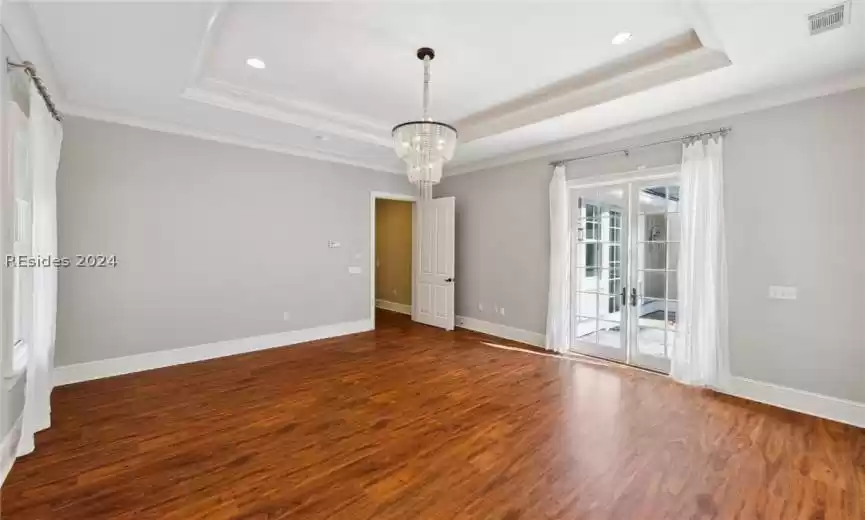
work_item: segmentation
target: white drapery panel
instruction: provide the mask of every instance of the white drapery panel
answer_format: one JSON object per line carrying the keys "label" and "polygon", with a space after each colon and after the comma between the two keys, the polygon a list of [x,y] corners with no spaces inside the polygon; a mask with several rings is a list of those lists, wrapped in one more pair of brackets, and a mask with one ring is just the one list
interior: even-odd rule
{"label": "white drapery panel", "polygon": [[725,384],[729,371],[729,354],[727,328],[728,301],[727,296],[727,270],[725,240],[723,183],[723,135],[703,141],[698,139],[684,145],[681,175],[680,201],[682,234],[678,267],[678,321],[671,363],[671,376],[677,381],[691,385],[718,388]]}
{"label": "white drapery panel", "polygon": [[570,253],[569,198],[564,165],[555,166],[549,189],[550,201],[550,244],[549,291],[545,348],[557,352],[565,352],[569,349],[571,316],[570,307]]}
{"label": "white drapery panel", "polygon": [[[31,343],[26,374],[26,389],[21,438],[18,445],[18,455],[30,453],[34,448],[34,433],[50,427],[50,397],[53,386],[52,380],[56,323],[57,291],[57,267],[38,267],[33,269],[33,305]],[[62,139],[62,127],[48,111],[36,87],[31,83],[30,92],[29,140],[29,166],[33,189],[32,256],[57,258],[57,223],[56,178]]]}

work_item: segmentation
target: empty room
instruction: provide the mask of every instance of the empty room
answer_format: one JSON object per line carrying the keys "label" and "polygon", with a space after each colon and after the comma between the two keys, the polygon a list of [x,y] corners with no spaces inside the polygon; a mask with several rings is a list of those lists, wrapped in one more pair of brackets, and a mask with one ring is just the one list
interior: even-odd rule
{"label": "empty room", "polygon": [[865,0],[453,1],[74,1],[0,0],[0,48],[8,66],[0,84],[0,374],[0,516],[3,520],[228,519],[727,520],[865,520]]}

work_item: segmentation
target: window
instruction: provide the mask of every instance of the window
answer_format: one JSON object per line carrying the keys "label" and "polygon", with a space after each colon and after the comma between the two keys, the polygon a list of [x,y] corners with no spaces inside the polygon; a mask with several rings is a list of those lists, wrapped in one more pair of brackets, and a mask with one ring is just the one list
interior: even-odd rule
{"label": "window", "polygon": [[609,210],[608,216],[609,224],[608,231],[607,248],[609,271],[608,290],[609,288],[608,307],[608,312],[613,313],[619,311],[621,307],[621,301],[619,296],[622,290],[622,268],[621,261],[622,255],[621,251],[622,223],[622,216],[621,212],[614,210]]}
{"label": "window", "polygon": [[597,277],[598,273],[599,257],[599,244],[587,242],[596,242],[599,240],[600,216],[600,206],[593,204],[586,204],[585,211],[586,227],[585,242],[586,268],[585,277]]}

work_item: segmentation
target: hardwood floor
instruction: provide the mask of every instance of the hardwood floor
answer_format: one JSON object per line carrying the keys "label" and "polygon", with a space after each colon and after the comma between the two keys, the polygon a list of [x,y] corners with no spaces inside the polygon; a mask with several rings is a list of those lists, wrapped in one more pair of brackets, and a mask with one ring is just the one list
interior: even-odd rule
{"label": "hardwood floor", "polygon": [[481,341],[506,342],[464,330],[450,333],[411,323],[407,317],[381,312],[378,331],[62,387],[53,392],[53,428],[37,435],[37,451],[17,461],[2,491],[2,519],[309,519],[637,519],[865,519],[865,431],[746,401],[679,386],[663,377],[630,369],[492,348]]}

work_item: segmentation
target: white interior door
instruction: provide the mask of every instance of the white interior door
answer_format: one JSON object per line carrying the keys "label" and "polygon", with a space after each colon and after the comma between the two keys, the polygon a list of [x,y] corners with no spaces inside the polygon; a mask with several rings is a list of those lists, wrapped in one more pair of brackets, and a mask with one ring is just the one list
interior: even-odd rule
{"label": "white interior door", "polygon": [[455,214],[455,197],[444,197],[425,201],[421,200],[416,205],[414,263],[416,267],[414,274],[413,320],[452,331],[455,323],[454,302],[454,258],[455,240],[454,236]]}

